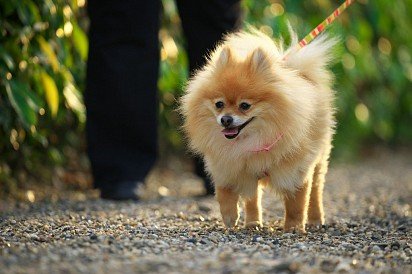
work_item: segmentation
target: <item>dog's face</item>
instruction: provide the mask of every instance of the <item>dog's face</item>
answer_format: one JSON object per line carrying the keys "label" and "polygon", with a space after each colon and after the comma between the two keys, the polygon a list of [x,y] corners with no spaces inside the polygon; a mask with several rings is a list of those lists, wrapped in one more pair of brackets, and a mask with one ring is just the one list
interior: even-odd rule
{"label": "dog's face", "polygon": [[284,67],[278,59],[273,60],[258,48],[248,56],[241,58],[236,56],[227,48],[223,48],[220,54],[214,59],[189,82],[187,94],[182,98],[182,111],[185,118],[184,128],[189,138],[192,148],[201,152],[209,151],[213,149],[219,150],[231,147],[236,144],[237,150],[246,151],[254,147],[273,142],[278,135],[290,136],[302,134],[305,130],[306,116],[305,110],[307,102],[295,98],[297,89],[303,90],[307,84],[302,84],[304,80],[295,72]]}
{"label": "dog's face", "polygon": [[273,75],[269,75],[272,65],[266,56],[258,49],[250,56],[245,59],[238,60],[233,56],[229,49],[223,49],[218,60],[214,63],[215,67],[213,71],[206,77],[198,77],[191,81],[197,81],[198,86],[194,92],[190,96],[194,103],[193,110],[189,111],[188,116],[189,120],[197,114],[191,112],[197,112],[198,118],[202,117],[202,121],[198,120],[193,126],[198,132],[200,127],[206,127],[211,131],[206,135],[218,138],[229,139],[244,138],[254,133],[260,133],[268,129],[272,131],[275,124],[274,120],[285,121],[287,117],[282,117],[288,106],[287,101],[280,90],[276,91],[273,87]]}
{"label": "dog's face", "polygon": [[256,107],[254,100],[247,98],[242,98],[245,96],[235,96],[238,98],[228,98],[224,96],[210,100],[209,104],[211,104],[210,108],[212,109],[215,116],[217,124],[221,126],[223,135],[228,139],[232,139],[236,138],[247,125],[255,118],[253,109]]}
{"label": "dog's face", "polygon": [[[209,94],[213,95],[206,99],[204,103],[211,116],[213,115],[217,127],[210,127],[215,128],[217,137],[224,137],[227,139],[234,139],[241,136],[245,137],[259,130],[259,127],[264,127],[263,123],[265,119],[270,119],[273,115],[273,110],[271,110],[266,101],[261,101],[264,99],[255,94],[254,88],[248,84],[237,81],[234,79],[230,80],[226,77],[223,77],[227,79],[221,79],[214,88],[220,92],[209,92]],[[230,85],[227,81],[233,81]]]}

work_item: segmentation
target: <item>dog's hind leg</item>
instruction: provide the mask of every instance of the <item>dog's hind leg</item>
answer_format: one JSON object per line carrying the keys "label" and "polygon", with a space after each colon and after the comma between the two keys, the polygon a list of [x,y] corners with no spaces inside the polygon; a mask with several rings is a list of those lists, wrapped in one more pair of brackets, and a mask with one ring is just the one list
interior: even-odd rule
{"label": "dog's hind leg", "polygon": [[307,219],[307,215],[309,202],[309,198],[311,189],[311,179],[306,178],[302,186],[293,193],[285,194],[284,199],[285,209],[285,213],[284,230],[287,232],[291,232],[295,231],[301,233],[305,233],[305,226]]}
{"label": "dog's hind leg", "polygon": [[327,171],[328,161],[324,161],[317,164],[314,171],[311,191],[309,204],[308,217],[308,225],[323,225],[324,223],[323,197],[323,192],[325,177]]}

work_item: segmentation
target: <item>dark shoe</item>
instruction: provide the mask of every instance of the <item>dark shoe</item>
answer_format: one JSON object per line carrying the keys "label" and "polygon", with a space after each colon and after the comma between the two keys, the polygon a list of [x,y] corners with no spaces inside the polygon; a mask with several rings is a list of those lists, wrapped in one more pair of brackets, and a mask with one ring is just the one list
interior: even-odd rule
{"label": "dark shoe", "polygon": [[128,201],[126,200],[134,201],[138,201],[140,200],[137,193],[136,194],[137,187],[139,184],[139,182],[133,181],[122,181],[124,182],[119,182],[115,184],[113,184],[113,188],[107,189],[101,189],[101,193],[100,195],[102,199],[105,199],[119,201]]}

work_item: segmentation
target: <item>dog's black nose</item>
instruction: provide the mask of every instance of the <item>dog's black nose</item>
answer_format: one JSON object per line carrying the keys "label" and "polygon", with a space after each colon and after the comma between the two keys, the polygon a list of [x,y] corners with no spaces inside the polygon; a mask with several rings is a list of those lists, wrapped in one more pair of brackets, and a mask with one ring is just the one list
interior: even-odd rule
{"label": "dog's black nose", "polygon": [[230,116],[225,116],[227,115],[223,116],[221,119],[221,122],[223,126],[228,127],[233,123],[233,118]]}

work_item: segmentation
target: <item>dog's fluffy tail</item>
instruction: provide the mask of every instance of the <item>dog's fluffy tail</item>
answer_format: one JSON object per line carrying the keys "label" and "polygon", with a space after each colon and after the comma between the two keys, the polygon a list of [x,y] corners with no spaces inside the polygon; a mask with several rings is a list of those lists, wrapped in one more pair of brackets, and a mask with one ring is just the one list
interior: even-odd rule
{"label": "dog's fluffy tail", "polygon": [[288,51],[286,51],[287,56],[285,61],[288,66],[299,71],[306,78],[318,84],[324,84],[329,85],[333,79],[332,74],[327,69],[328,65],[335,59],[333,50],[334,46],[338,43],[339,39],[333,38],[329,38],[326,34],[321,35],[304,47],[299,50],[294,52],[290,50],[299,42],[296,34],[290,27],[289,29],[292,40],[291,45]]}

